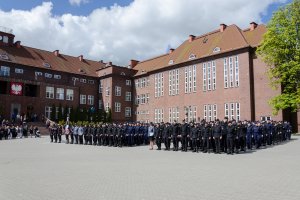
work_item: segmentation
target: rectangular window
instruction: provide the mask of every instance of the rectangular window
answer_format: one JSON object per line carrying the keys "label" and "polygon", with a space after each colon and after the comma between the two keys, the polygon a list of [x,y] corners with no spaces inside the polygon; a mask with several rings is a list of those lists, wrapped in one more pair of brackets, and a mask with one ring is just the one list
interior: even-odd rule
{"label": "rectangular window", "polygon": [[176,75],[175,73],[176,77],[176,84],[175,82],[176,87],[175,90],[175,94],[178,95],[179,93],[179,69],[174,70],[176,71]]}
{"label": "rectangular window", "polygon": [[230,103],[230,119],[233,120],[235,116],[234,113],[235,115],[234,111],[235,107],[234,103]]}
{"label": "rectangular window", "polygon": [[99,86],[99,93],[102,93],[103,91],[103,83],[104,82],[100,81]]}
{"label": "rectangular window", "polygon": [[131,86],[131,80],[126,80],[126,84],[127,86]]}
{"label": "rectangular window", "polygon": [[92,95],[88,95],[88,105],[94,105],[94,96]]}
{"label": "rectangular window", "polygon": [[163,77],[163,73],[157,73],[159,74],[155,74],[155,97],[160,97],[164,95],[164,91],[163,87],[164,87],[163,83],[164,81]]}
{"label": "rectangular window", "polygon": [[204,120],[208,121],[207,120],[207,105],[204,105]]}
{"label": "rectangular window", "polygon": [[10,67],[5,66],[1,66],[0,75],[1,76],[10,76]]}
{"label": "rectangular window", "polygon": [[196,122],[197,120],[197,107],[195,106],[193,106],[193,121]]}
{"label": "rectangular window", "polygon": [[81,84],[82,83],[86,83],[86,79],[80,79]]}
{"label": "rectangular window", "polygon": [[145,104],[146,100],[146,95],[145,94],[141,94],[141,104]]}
{"label": "rectangular window", "polygon": [[229,107],[228,103],[226,103],[224,104],[225,110],[224,108],[225,112],[225,117],[229,118]]}
{"label": "rectangular window", "polygon": [[107,102],[105,107],[105,111],[108,112],[109,112],[110,106],[109,102]]}
{"label": "rectangular window", "polygon": [[131,107],[125,107],[125,117],[131,117]]}
{"label": "rectangular window", "polygon": [[172,82],[172,77],[173,79],[172,75],[172,71],[169,71],[169,94],[170,96],[173,95],[172,90],[173,92],[172,87],[173,87]]}
{"label": "rectangular window", "polygon": [[35,72],[35,76],[43,76],[43,73],[41,72]]}
{"label": "rectangular window", "polygon": [[59,107],[55,107],[55,119],[58,119],[59,109]]}
{"label": "rectangular window", "polygon": [[15,68],[15,73],[22,74],[23,74],[23,69],[17,68]]}
{"label": "rectangular window", "polygon": [[196,69],[197,69],[195,64],[193,67],[193,92],[196,92]]}
{"label": "rectangular window", "polygon": [[229,87],[234,87],[234,84],[233,77],[234,79],[233,74],[234,74],[233,69],[233,59],[231,56],[229,59]]}
{"label": "rectangular window", "polygon": [[139,79],[137,79],[135,83],[137,89],[139,86]]}
{"label": "rectangular window", "polygon": [[125,101],[131,101],[131,92],[126,92],[125,99]]}
{"label": "rectangular window", "polygon": [[45,72],[45,77],[48,78],[52,78],[52,74],[46,73]]}
{"label": "rectangular window", "polygon": [[61,79],[61,75],[54,75],[54,79]]}
{"label": "rectangular window", "polygon": [[217,120],[217,106],[215,103],[213,106],[213,117],[214,121]]}
{"label": "rectangular window", "polygon": [[212,105],[208,105],[208,120],[211,121],[212,121]]}
{"label": "rectangular window", "polygon": [[158,97],[158,86],[157,82],[158,76],[159,75],[155,74],[155,98]]}
{"label": "rectangular window", "polygon": [[239,65],[238,56],[235,56],[235,87],[239,87]]}
{"label": "rectangular window", "polygon": [[224,58],[224,88],[228,88],[228,71],[227,58]]}
{"label": "rectangular window", "polygon": [[121,87],[117,86],[115,86],[115,96],[121,96]]}
{"label": "rectangular window", "polygon": [[216,90],[216,62],[214,61],[212,61],[212,90]]}
{"label": "rectangular window", "polygon": [[94,84],[94,80],[88,80],[89,85],[90,84]]}
{"label": "rectangular window", "polygon": [[206,63],[203,63],[203,91],[206,91],[207,89],[207,85],[206,80],[207,82],[206,77]]}
{"label": "rectangular window", "polygon": [[110,94],[110,87],[108,86],[106,86],[106,96],[109,96]]}
{"label": "rectangular window", "polygon": [[115,112],[121,112],[121,103],[117,102],[115,102]]}
{"label": "rectangular window", "polygon": [[74,90],[72,89],[67,89],[66,92],[66,100],[73,101],[74,97]]}
{"label": "rectangular window", "polygon": [[56,91],[56,99],[63,100],[64,100],[64,89],[62,88],[57,88]]}
{"label": "rectangular window", "polygon": [[48,87],[47,85],[46,90],[46,98],[50,99],[54,99],[54,87]]}
{"label": "rectangular window", "polygon": [[172,123],[173,122],[172,119],[172,113],[173,115],[172,110],[172,108],[169,108],[169,122]]}
{"label": "rectangular window", "polygon": [[48,106],[46,106],[45,109],[45,117],[50,119],[52,111],[52,107]]}
{"label": "rectangular window", "polygon": [[102,109],[103,105],[103,101],[101,100],[99,100],[98,105],[99,109]]}
{"label": "rectangular window", "polygon": [[211,64],[209,61],[207,64],[207,90],[211,90]]}
{"label": "rectangular window", "polygon": [[149,95],[151,94],[147,93],[146,96],[146,103],[149,103]]}
{"label": "rectangular window", "polygon": [[240,103],[236,103],[236,120],[239,121],[240,121]]}
{"label": "rectangular window", "polygon": [[80,104],[86,104],[86,95],[80,95]]}

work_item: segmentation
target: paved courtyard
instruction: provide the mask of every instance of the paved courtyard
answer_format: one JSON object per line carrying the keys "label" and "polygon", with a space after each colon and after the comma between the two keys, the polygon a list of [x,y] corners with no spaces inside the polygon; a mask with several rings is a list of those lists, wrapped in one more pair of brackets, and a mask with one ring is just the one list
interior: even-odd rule
{"label": "paved courtyard", "polygon": [[300,137],[294,136],[291,142],[255,152],[230,156],[231,155],[221,155],[186,152],[149,151],[147,147],[118,148],[108,147],[55,144],[50,143],[48,137],[44,136],[44,138],[38,139],[31,138],[6,141],[0,141],[0,200],[46,200],[50,199],[61,200],[76,200],[103,199],[112,200],[116,199],[125,200],[174,200],[178,199],[189,200],[196,199],[211,200],[242,200],[246,199],[265,200],[300,200]]}

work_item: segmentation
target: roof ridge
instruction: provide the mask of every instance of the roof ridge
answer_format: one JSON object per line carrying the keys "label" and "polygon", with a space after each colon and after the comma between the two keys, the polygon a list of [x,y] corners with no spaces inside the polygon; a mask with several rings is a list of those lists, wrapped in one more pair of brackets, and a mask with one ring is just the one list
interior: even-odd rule
{"label": "roof ridge", "polygon": [[140,61],[138,64],[146,62],[152,60],[165,56],[170,55],[167,53],[163,54],[162,54],[158,56],[156,56],[146,60]]}
{"label": "roof ridge", "polygon": [[238,31],[242,37],[244,41],[247,45],[250,45],[244,36],[244,34],[243,34],[241,29],[239,29],[241,28],[236,25],[233,26],[236,27]]}

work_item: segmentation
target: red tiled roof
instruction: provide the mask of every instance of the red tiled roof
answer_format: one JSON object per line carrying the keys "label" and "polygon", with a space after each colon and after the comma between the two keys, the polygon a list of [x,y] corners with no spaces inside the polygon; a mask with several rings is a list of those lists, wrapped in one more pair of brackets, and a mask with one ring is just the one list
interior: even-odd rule
{"label": "red tiled roof", "polygon": [[[19,48],[15,46],[0,46],[0,54],[7,54],[11,62],[24,65],[40,68],[46,69],[50,69],[55,71],[59,71],[77,74],[90,76],[97,77],[96,70],[105,67],[105,63],[84,59],[81,62],[78,57],[68,56],[70,55],[59,54],[59,56],[55,56],[53,52],[51,52],[39,49],[23,46]],[[52,68],[47,68],[42,64],[49,63]]]}
{"label": "red tiled roof", "polygon": [[[214,31],[197,37],[190,43],[188,39],[184,42],[170,54],[166,54],[150,59],[140,62],[133,68],[138,71],[136,75],[140,75],[146,72],[149,72],[160,69],[170,66],[168,61],[173,60],[173,65],[183,63],[189,61],[189,57],[192,53],[196,56],[195,60],[196,59],[202,58],[246,47],[251,46],[253,47],[259,45],[259,43],[262,39],[262,35],[267,31],[264,25],[258,25],[255,30],[251,31],[248,29],[244,30],[244,31],[235,25],[230,25],[221,33],[219,29]],[[218,46],[221,50],[215,53],[212,51]]]}

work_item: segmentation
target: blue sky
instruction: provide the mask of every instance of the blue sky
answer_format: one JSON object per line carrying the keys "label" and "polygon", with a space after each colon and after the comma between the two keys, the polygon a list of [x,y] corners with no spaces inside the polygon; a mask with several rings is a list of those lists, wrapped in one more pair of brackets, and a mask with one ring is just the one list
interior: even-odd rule
{"label": "blue sky", "polygon": [[[79,6],[70,4],[69,0],[50,0],[53,4],[53,14],[56,15],[61,15],[66,13],[70,13],[74,15],[87,15],[91,13],[95,8],[108,7],[112,6],[115,4],[117,4],[121,6],[127,6],[134,0],[89,0],[87,1],[89,2],[80,4]],[[1,0],[0,3],[0,9],[6,11],[10,11],[11,9],[30,10],[30,9],[39,5],[43,2],[45,1],[41,0]],[[270,19],[272,15],[272,13],[278,9],[279,7],[291,2],[292,2],[292,0],[288,0],[288,2],[286,3],[274,3],[268,6],[267,13],[261,15],[263,23],[267,23]]]}
{"label": "blue sky", "polygon": [[34,47],[51,51],[59,49],[61,53],[75,56],[82,55],[86,58],[97,60],[111,61],[115,64],[126,65],[130,59],[142,60],[165,53],[168,48],[175,48],[188,38],[189,34],[200,35],[218,29],[220,24],[224,23],[228,25],[235,24],[242,29],[248,28],[250,22],[267,23],[275,10],[279,7],[291,2],[293,0],[133,0],[50,0],[46,1],[40,0],[0,0],[0,26],[12,28],[16,39],[21,41],[23,45]]}

